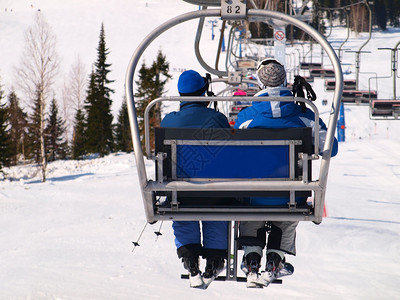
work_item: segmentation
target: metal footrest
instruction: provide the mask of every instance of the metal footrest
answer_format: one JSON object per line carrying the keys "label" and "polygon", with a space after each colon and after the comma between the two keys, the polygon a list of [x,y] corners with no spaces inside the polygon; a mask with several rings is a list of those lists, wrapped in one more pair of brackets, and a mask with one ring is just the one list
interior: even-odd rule
{"label": "metal footrest", "polygon": [[[218,277],[213,280],[217,281],[227,281],[226,276],[218,276]],[[247,281],[246,277],[237,277],[236,280],[238,282],[245,282]],[[284,282],[280,279],[276,279],[276,280],[270,283],[274,284],[281,284]],[[189,274],[181,274],[181,279],[189,279]]]}

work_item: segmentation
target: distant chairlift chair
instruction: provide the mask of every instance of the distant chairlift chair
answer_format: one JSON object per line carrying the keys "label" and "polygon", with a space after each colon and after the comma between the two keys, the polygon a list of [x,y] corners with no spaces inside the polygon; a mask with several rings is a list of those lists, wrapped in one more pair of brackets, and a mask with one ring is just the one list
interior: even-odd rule
{"label": "distant chairlift chair", "polygon": [[394,119],[396,120],[399,119],[400,113],[400,100],[380,99],[375,99],[370,102],[370,118],[378,120],[379,119],[387,120]]}

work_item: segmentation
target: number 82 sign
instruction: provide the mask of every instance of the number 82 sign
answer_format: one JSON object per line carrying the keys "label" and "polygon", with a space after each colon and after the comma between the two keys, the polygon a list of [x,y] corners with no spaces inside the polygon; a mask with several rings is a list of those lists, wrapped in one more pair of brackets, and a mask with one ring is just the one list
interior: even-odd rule
{"label": "number 82 sign", "polygon": [[246,15],[246,4],[247,0],[221,0],[221,19],[231,19],[229,20],[236,19],[245,19]]}

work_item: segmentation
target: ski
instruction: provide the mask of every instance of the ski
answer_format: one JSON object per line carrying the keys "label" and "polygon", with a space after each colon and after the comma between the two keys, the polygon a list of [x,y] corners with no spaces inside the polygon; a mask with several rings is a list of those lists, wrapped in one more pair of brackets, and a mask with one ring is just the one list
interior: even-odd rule
{"label": "ski", "polygon": [[282,277],[292,275],[294,272],[294,266],[289,263],[285,263],[282,269],[278,273],[268,272],[266,271],[261,273],[261,274],[256,280],[252,281],[255,284],[259,286],[266,287],[271,283],[273,283],[278,279]]}
{"label": "ski", "polygon": [[181,274],[181,279],[189,279],[191,289],[192,288],[203,288],[204,283],[203,280],[202,276],[199,274],[195,276],[190,276],[190,274]]}
{"label": "ski", "polygon": [[[190,274],[181,274],[181,279],[189,279],[191,288],[206,289],[207,289],[210,284],[215,280],[220,281],[225,281],[227,277],[223,276],[217,276],[220,274],[226,269],[224,267],[221,271],[209,278],[205,278],[205,277],[199,274],[195,276],[190,276]],[[244,277],[243,280],[241,281],[245,281]]]}
{"label": "ski", "polygon": [[225,267],[221,269],[216,272],[209,278],[205,278],[203,273],[203,283],[204,281],[203,289],[207,289],[210,284],[216,279],[217,279],[218,275],[224,271],[225,269]]}
{"label": "ski", "polygon": [[211,278],[204,278],[203,276],[203,283],[204,281],[203,288],[203,289],[207,289],[210,284],[216,279],[216,276],[212,276]]}
{"label": "ski", "polygon": [[252,272],[247,274],[247,280],[246,287],[249,288],[262,288],[264,287],[255,283],[257,281],[258,277],[258,273],[254,272]]}
{"label": "ski", "polygon": [[192,288],[200,288],[202,289],[205,283],[204,282],[202,277],[200,273],[195,276],[189,276],[190,286]]}

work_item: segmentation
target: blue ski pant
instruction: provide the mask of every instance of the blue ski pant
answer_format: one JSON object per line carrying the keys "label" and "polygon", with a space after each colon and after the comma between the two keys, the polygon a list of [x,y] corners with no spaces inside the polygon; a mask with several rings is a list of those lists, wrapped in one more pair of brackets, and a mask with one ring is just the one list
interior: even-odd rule
{"label": "blue ski pant", "polygon": [[[212,249],[219,249],[226,250],[228,242],[228,222],[224,221],[177,221],[173,221],[172,225],[175,237],[175,244],[177,249],[183,246],[190,244],[202,244],[203,248]],[[201,222],[201,230],[200,227],[200,222]],[[201,238],[201,232],[202,234],[202,241]]]}

